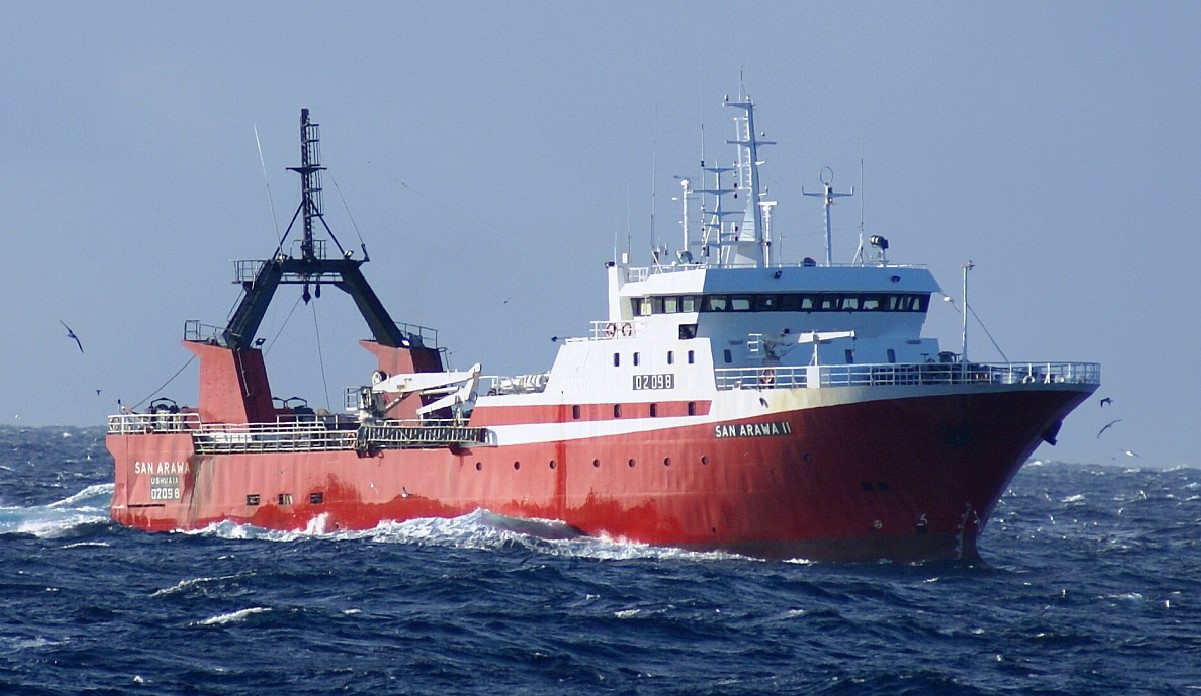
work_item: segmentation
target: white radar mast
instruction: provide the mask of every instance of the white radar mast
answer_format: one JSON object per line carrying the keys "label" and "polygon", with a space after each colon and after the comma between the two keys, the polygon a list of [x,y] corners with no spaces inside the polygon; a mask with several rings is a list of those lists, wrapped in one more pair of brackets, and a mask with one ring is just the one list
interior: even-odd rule
{"label": "white radar mast", "polygon": [[832,185],[833,173],[831,168],[827,166],[820,171],[819,177],[823,185],[823,192],[806,192],[802,190],[803,195],[814,197],[823,196],[825,248],[825,266],[832,266],[832,252],[831,229],[830,208],[834,202],[834,198],[852,196],[854,192],[853,186],[848,193],[838,193],[834,191]]}
{"label": "white radar mast", "polygon": [[736,138],[726,142],[737,146],[738,157],[735,169],[738,175],[737,188],[745,197],[742,224],[733,231],[728,249],[723,243],[721,261],[723,265],[749,266],[767,266],[770,262],[771,239],[763,224],[763,208],[758,204],[765,195],[760,186],[759,165],[764,162],[759,159],[758,146],[776,144],[775,142],[757,139],[763,135],[755,132],[753,114],[754,105],[749,96],[741,97],[736,101],[725,100],[725,106],[744,110],[744,115],[735,117]]}

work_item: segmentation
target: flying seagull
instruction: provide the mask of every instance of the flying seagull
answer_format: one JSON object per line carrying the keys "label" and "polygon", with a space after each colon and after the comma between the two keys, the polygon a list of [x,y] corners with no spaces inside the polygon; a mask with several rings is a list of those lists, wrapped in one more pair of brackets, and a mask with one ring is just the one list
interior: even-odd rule
{"label": "flying seagull", "polygon": [[82,354],[84,351],[81,341],[71,328],[67,325],[60,319],[60,323],[66,328],[68,333],[68,337],[74,340],[77,344]]}
{"label": "flying seagull", "polygon": [[1108,397],[1103,397],[1105,398],[1100,399],[1100,406],[1103,407],[1106,405],[1112,404],[1113,402],[1112,398]]}
{"label": "flying seagull", "polygon": [[1098,438],[1109,428],[1118,422],[1119,422],[1123,419],[1116,419],[1111,421],[1103,426],[1098,432],[1096,436]]}

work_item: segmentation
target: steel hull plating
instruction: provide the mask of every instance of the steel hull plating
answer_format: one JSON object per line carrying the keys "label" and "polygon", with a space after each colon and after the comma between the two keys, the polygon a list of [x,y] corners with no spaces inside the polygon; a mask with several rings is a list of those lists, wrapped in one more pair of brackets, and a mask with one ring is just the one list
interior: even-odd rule
{"label": "steel hull plating", "polygon": [[863,401],[625,434],[462,449],[449,448],[271,452],[197,455],[190,434],[112,434],[107,442],[117,464],[112,515],[119,523],[150,530],[194,529],[225,519],[278,529],[364,529],[386,520],[457,516],[482,508],[505,516],[560,519],[583,533],[647,544],[730,551],[761,557],[843,561],[914,560],[975,557],[977,536],[1010,479],[1050,429],[1094,389],[1032,386],[1005,390]]}

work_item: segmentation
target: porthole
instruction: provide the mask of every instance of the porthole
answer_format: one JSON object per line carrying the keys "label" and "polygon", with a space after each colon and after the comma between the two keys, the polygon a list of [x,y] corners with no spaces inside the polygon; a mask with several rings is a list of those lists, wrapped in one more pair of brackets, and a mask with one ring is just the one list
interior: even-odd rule
{"label": "porthole", "polygon": [[701,459],[701,464],[704,465],[708,465],[709,463],[709,458],[706,456],[702,456]]}
{"label": "porthole", "polygon": [[599,468],[600,466],[600,460],[595,458],[592,462],[592,466],[595,468]]}
{"label": "porthole", "polygon": [[482,463],[477,461],[475,464],[475,468],[478,472],[482,470]]}
{"label": "porthole", "polygon": [[634,459],[629,459],[628,462],[628,466],[633,469],[636,465],[636,463]]}
{"label": "porthole", "polygon": [[664,467],[668,467],[671,465],[671,461],[669,457],[668,458],[664,458],[663,463]]}
{"label": "porthole", "polygon": [[519,470],[521,465],[519,461],[515,461],[513,465],[514,470]]}
{"label": "porthole", "polygon": [[553,470],[556,468],[556,464],[555,460],[550,460],[548,465],[549,469]]}

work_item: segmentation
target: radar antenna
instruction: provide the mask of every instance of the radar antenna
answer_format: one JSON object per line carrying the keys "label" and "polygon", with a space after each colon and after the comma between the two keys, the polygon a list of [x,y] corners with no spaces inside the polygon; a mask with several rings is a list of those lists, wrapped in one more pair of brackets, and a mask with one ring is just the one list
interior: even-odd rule
{"label": "radar antenna", "polygon": [[802,189],[803,196],[823,197],[825,244],[825,265],[832,266],[832,251],[831,230],[830,207],[834,204],[834,198],[852,196],[854,192],[853,186],[848,193],[837,193],[832,188],[833,173],[831,168],[827,166],[820,171],[819,178],[823,185],[823,192],[806,192]]}

